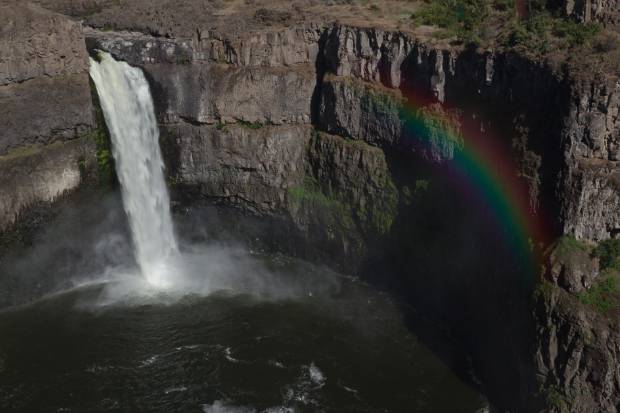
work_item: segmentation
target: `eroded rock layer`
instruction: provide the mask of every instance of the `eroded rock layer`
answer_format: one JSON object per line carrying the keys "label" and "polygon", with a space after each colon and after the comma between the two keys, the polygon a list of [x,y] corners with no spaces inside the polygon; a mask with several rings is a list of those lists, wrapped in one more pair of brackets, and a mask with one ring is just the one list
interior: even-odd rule
{"label": "eroded rock layer", "polygon": [[[600,277],[599,264],[583,251],[570,259],[551,253],[547,288],[530,300],[537,283],[525,276],[489,220],[488,208],[474,203],[444,171],[470,130],[493,140],[515,160],[514,176],[527,187],[530,217],[545,217],[552,237],[567,234],[590,244],[620,235],[620,83],[615,75],[584,73],[517,53],[473,49],[437,41],[423,32],[399,30],[379,18],[376,24],[347,14],[339,23],[322,11],[322,5],[270,7],[264,2],[249,2],[235,13],[213,1],[171,2],[167,0],[121,4],[113,0],[40,1],[43,6],[84,19],[86,26],[33,5],[2,6],[11,23],[0,35],[0,102],[9,109],[0,114],[0,126],[6,128],[0,140],[1,187],[0,230],[12,223],[29,204],[52,199],[81,183],[84,166],[103,160],[100,145],[83,136],[94,127],[86,57],[101,49],[144,70],[153,92],[174,205],[229,204],[256,216],[281,222],[282,239],[295,240],[287,249],[395,289],[427,316],[445,323],[468,352],[476,374],[492,402],[501,408],[542,411],[617,411],[620,404],[620,371],[617,364],[618,339],[614,333],[615,318],[601,315],[575,298],[591,289]],[[593,5],[571,4],[566,13],[603,21],[617,12],[617,5],[606,2],[594,16],[582,13]],[[425,120],[426,146],[416,145],[408,117],[413,113]],[[458,138],[445,140],[445,129]],[[49,32],[41,38],[39,27]]]}

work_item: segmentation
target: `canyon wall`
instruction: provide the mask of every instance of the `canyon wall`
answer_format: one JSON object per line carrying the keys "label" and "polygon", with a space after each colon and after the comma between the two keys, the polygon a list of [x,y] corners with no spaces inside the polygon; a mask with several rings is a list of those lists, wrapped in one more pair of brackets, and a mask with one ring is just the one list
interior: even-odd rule
{"label": "canyon wall", "polygon": [[607,25],[620,25],[620,2],[617,0],[559,0],[557,5],[563,12],[583,22],[600,22]]}
{"label": "canyon wall", "polygon": [[[515,159],[515,173],[528,189],[529,215],[544,218],[552,237],[567,234],[590,243],[615,237],[620,233],[620,84],[617,78],[578,74],[510,51],[503,53],[452,46],[404,31],[307,21],[285,24],[277,10],[253,10],[245,30],[226,30],[207,14],[191,19],[192,10],[183,8],[172,18],[165,9],[145,23],[134,9],[120,15],[104,10],[108,2],[69,1],[43,5],[86,18],[90,28],[32,5],[20,8],[30,23],[1,32],[0,98],[11,104],[0,120],[7,131],[0,141],[0,167],[7,171],[0,180],[0,216],[7,226],[32,203],[51,200],[81,183],[84,165],[94,162],[98,149],[87,134],[95,125],[87,74],[87,52],[105,51],[144,70],[153,92],[171,191],[176,207],[211,203],[236,207],[261,219],[278,219],[283,238],[296,241],[283,249],[324,262],[398,291],[428,316],[446,323],[469,352],[482,387],[498,407],[540,411],[618,411],[620,374],[617,364],[618,344],[612,320],[577,302],[572,293],[586,289],[599,277],[595,269],[583,284],[557,282],[530,300],[532,289],[510,252],[499,246],[504,240],[487,227],[487,211],[467,199],[443,172],[470,129],[493,139]],[[409,113],[425,114],[428,143],[419,146],[420,137],[411,131]],[[460,140],[446,140],[444,127],[453,128]],[[52,33],[39,39],[33,21]],[[43,115],[30,117],[33,108]]]}
{"label": "canyon wall", "polygon": [[94,151],[90,143],[81,138],[90,132],[93,122],[88,72],[88,55],[84,45],[84,38],[81,25],[64,16],[50,12],[32,4],[17,2],[5,2],[0,7],[0,14],[4,22],[0,34],[0,125],[2,132],[0,142],[0,231],[5,230],[30,206],[38,202],[52,201],[67,191],[74,189],[81,183],[81,170],[92,164]]}

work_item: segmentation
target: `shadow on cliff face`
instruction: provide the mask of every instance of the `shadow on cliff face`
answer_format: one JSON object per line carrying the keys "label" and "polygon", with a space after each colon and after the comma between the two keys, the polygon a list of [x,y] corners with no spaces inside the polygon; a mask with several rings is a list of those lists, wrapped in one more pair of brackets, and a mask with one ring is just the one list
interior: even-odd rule
{"label": "shadow on cliff face", "polygon": [[[394,293],[415,309],[407,315],[410,329],[467,379],[478,383],[493,405],[501,409],[513,409],[532,399],[536,384],[529,381],[534,375],[531,353],[535,328],[531,312],[531,300],[536,276],[520,255],[516,253],[495,221],[491,208],[483,204],[474,196],[466,192],[438,166],[401,153],[388,152],[389,164],[402,195],[403,187],[414,188],[410,196],[401,196],[399,211],[390,233],[373,248],[360,272],[362,277],[373,284]],[[444,328],[443,334],[430,327],[430,323]]]}

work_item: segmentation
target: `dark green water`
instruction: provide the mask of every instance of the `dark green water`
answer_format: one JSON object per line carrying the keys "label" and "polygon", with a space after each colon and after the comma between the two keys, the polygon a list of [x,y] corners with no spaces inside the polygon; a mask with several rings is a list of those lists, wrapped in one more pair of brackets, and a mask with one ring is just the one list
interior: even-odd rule
{"label": "dark green water", "polygon": [[303,291],[270,298],[259,298],[250,294],[216,293],[206,296],[189,295],[172,297],[165,294],[133,298],[129,295],[115,304],[99,304],[106,285],[85,287],[42,300],[34,304],[0,313],[0,411],[51,412],[322,412],[474,412],[486,405],[483,399],[451,371],[406,329],[399,312],[389,298],[361,283],[300,262],[289,263],[274,271],[292,281],[304,279]]}

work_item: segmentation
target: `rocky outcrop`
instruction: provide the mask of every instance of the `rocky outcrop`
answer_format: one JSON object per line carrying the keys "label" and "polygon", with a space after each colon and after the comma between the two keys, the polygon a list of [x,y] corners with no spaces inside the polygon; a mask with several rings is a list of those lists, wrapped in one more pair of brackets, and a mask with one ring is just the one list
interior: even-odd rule
{"label": "rocky outcrop", "polygon": [[596,21],[604,24],[615,25],[620,24],[620,2],[617,0],[560,0],[560,8],[565,14],[576,18],[582,22],[591,22]]}
{"label": "rocky outcrop", "polygon": [[302,180],[287,190],[287,213],[308,246],[316,246],[313,250],[306,253],[309,257],[327,262],[348,273],[359,273],[366,258],[382,239],[388,235],[398,213],[399,194],[390,172],[388,162],[383,151],[358,140],[344,139],[344,137],[314,132],[308,146],[306,170]]}
{"label": "rocky outcrop", "polygon": [[591,288],[599,276],[599,266],[597,260],[592,259],[591,254],[591,249],[589,246],[569,237],[562,237],[549,249],[546,268],[547,270],[546,278],[554,284],[567,291],[574,294],[584,292]]}
{"label": "rocky outcrop", "polygon": [[[449,178],[435,179],[470,132],[494,141],[517,161],[513,172],[529,187],[530,215],[535,216],[551,211],[553,231],[593,242],[620,234],[618,82],[561,71],[554,65],[507,52],[502,53],[450,45],[404,31],[358,25],[315,23],[289,3],[281,11],[248,3],[242,10],[218,11],[214,2],[68,0],[59,2],[41,1],[45,6],[83,17],[88,25],[85,44],[94,57],[98,48],[143,69],[153,92],[173,198],[179,204],[209,202],[233,205],[258,216],[282,219],[303,256],[319,259],[352,273],[362,272],[372,252],[379,269],[394,268],[397,289],[437,319],[447,322],[466,345],[493,401],[505,408],[539,406],[536,391],[550,390],[545,400],[559,411],[588,411],[599,405],[613,412],[618,371],[615,364],[618,338],[591,313],[576,313],[555,296],[546,296],[536,305],[536,324],[530,324],[528,303],[519,295],[522,275],[511,264],[487,221],[489,210],[470,206]],[[10,109],[0,114],[0,126],[6,126],[0,141],[0,167],[7,171],[1,188],[18,188],[0,201],[0,217],[11,223],[28,204],[50,199],[80,183],[80,166],[91,163],[93,148],[77,138],[92,125],[86,53],[78,24],[33,6],[21,6],[24,14],[10,19],[10,23],[0,39],[0,100]],[[597,280],[594,266],[558,262],[549,278],[571,293],[585,292]],[[429,145],[422,148],[412,144],[416,137],[411,118],[420,120]],[[446,141],[432,131],[445,129],[444,121],[454,127],[455,140]],[[32,42],[21,46],[11,37],[14,30]],[[53,35],[40,39],[33,26],[46,27]],[[506,365],[513,375],[497,374],[497,364]],[[34,153],[18,151],[27,144],[38,144]],[[26,112],[33,109],[45,113],[33,119]],[[398,254],[385,254],[380,247],[398,249]],[[70,57],[56,61],[47,51]]]}
{"label": "rocky outcrop", "polygon": [[91,101],[87,71],[88,63],[81,26],[63,16],[52,13],[27,3],[10,2],[1,6],[1,13],[6,22],[0,33],[0,103],[4,109],[0,115],[0,126],[3,131],[0,141],[0,154],[23,145],[50,143],[59,140],[68,140],[81,135],[92,126]]}
{"label": "rocky outcrop", "polygon": [[88,66],[81,25],[61,15],[49,12],[38,7],[28,3],[9,1],[0,6],[0,11],[5,22],[0,33],[0,85],[6,85],[12,83],[20,83],[33,78],[42,77],[53,78],[59,76],[68,76],[86,73]]}
{"label": "rocky outcrop", "polygon": [[[92,50],[100,49],[110,52],[114,57],[143,68],[149,77],[155,90],[159,119],[165,123],[175,123],[183,120],[200,124],[233,123],[240,121],[268,124],[310,123],[312,95],[316,84],[315,70],[308,49],[303,53],[298,51],[298,44],[286,37],[287,32],[265,36],[262,40],[269,40],[266,46],[255,39],[249,39],[249,46],[242,46],[239,51],[217,38],[196,42],[167,40],[129,33],[103,33],[91,30],[87,34],[87,45]],[[243,64],[238,61],[237,54],[244,54]],[[270,61],[264,60],[268,56],[272,57]],[[306,57],[296,58],[299,54]]]}
{"label": "rocky outcrop", "polygon": [[4,132],[0,140],[0,154],[6,154],[25,145],[41,144],[45,145],[59,141],[68,141],[84,135],[92,128],[92,111],[90,89],[88,79],[84,73],[76,76],[61,76],[53,78],[41,77],[24,82],[0,86],[0,103],[4,109],[0,115],[0,126]]}
{"label": "rocky outcrop", "polygon": [[94,147],[85,141],[73,141],[86,135],[93,126],[91,96],[87,70],[88,62],[81,25],[61,15],[53,13],[28,3],[10,1],[0,6],[0,14],[5,22],[0,32],[0,108],[0,159],[2,200],[0,204],[0,231],[5,229],[30,205],[40,201],[51,201],[66,191],[74,189],[79,185],[81,177],[79,164],[85,167],[94,154]]}
{"label": "rocky outcrop", "polygon": [[289,126],[267,126],[254,129],[243,125],[200,126],[182,123],[163,127],[162,133],[164,150],[167,158],[169,173],[177,196],[185,199],[217,201],[239,206],[251,211],[264,214],[277,214],[282,212],[286,204],[287,189],[301,181],[305,172],[306,154],[305,149],[311,135],[311,127],[302,125]]}
{"label": "rocky outcrop", "polygon": [[357,80],[349,77],[339,77],[327,74],[323,81],[319,113],[320,127],[330,133],[363,140],[379,147],[396,147],[400,144],[404,125],[400,115],[406,100],[398,90],[389,89],[376,84]]}
{"label": "rocky outcrop", "polygon": [[573,234],[580,239],[596,241],[615,237],[620,233],[620,218],[618,214],[620,202],[618,162],[620,146],[620,81],[605,81],[601,79],[599,83],[577,83],[573,94],[571,110],[565,125],[568,146],[566,150],[568,172],[565,184],[565,205],[564,232]]}
{"label": "rocky outcrop", "polygon": [[94,168],[95,161],[94,156],[95,150],[93,142],[87,139],[77,139],[64,143],[60,142],[45,146],[35,146],[25,147],[13,152],[7,156],[0,157],[0,233],[16,222],[22,212],[32,205],[42,202],[52,202],[67,191],[74,190],[80,185],[87,170]]}
{"label": "rocky outcrop", "polygon": [[620,373],[618,366],[620,355],[620,336],[618,332],[618,318],[606,316],[588,307],[566,292],[545,283],[536,295],[535,313],[538,329],[535,359],[550,412],[617,412],[620,407]]}

